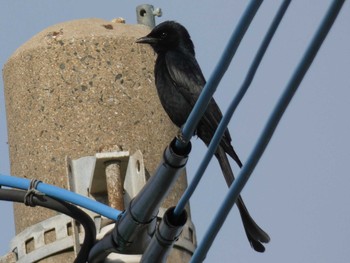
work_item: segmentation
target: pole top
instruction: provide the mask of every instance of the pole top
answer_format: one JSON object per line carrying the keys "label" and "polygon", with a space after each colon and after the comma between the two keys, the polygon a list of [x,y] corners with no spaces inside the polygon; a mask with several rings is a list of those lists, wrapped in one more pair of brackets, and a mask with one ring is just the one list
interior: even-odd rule
{"label": "pole top", "polygon": [[154,9],[153,5],[145,4],[144,4],[136,7],[137,22],[140,24],[142,24],[150,27],[153,28],[155,27],[155,16],[159,16],[158,17],[162,16],[162,12],[160,8],[158,8]]}

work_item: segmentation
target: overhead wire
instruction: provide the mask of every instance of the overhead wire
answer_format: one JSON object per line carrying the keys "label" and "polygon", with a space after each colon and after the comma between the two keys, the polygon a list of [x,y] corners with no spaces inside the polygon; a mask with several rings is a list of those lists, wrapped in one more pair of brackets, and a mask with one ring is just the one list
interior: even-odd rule
{"label": "overhead wire", "polygon": [[195,263],[202,262],[211,246],[216,236],[226,219],[228,214],[235,202],[239,194],[245,185],[268,144],[282,116],[294,95],[311,64],[334,22],[342,7],[344,0],[335,0],[331,5],[301,60],[286,87],[282,95],[274,109],[247,162],[234,182],[231,186],[229,191],[224,201],[204,236],[202,241],[196,250],[190,262]]}
{"label": "overhead wire", "polygon": [[231,118],[240,102],[248,89],[253,79],[263,57],[287,9],[290,3],[290,0],[288,1],[284,1],[274,18],[259,48],[249,69],[246,77],[237,94],[234,98],[230,104],[219,125],[208,147],[208,149],[194,177],[179,201],[174,211],[175,214],[180,214],[183,209],[184,209],[190,198],[194,192],[218,146],[225,131]]}
{"label": "overhead wire", "polygon": [[236,52],[241,41],[250,24],[254,17],[262,2],[262,0],[252,0],[246,9],[244,13],[239,21],[238,25],[235,30],[232,34],[226,47],[216,67],[207,82],[186,122],[182,128],[175,145],[180,149],[185,148],[195,132],[197,126],[202,116],[218,85],[229,66],[233,57]]}
{"label": "overhead wire", "polygon": [[[316,55],[323,41],[327,35],[345,0],[335,0],[332,4],[319,28],[287,86],[270,117],[247,162],[232,185],[222,205],[192,258],[192,262],[201,262],[204,258],[233,205],[267,146],[284,112]],[[84,243],[87,237],[89,245],[83,246],[81,252],[84,256],[79,256],[81,261],[87,252],[85,248],[90,246],[91,240],[95,241],[94,224],[92,232],[91,218],[69,202],[83,207],[117,221],[119,211],[85,197],[61,188],[43,183],[38,183],[37,190],[49,196],[33,196],[35,204],[62,212],[78,220],[82,220],[81,224],[87,228]],[[223,75],[227,69],[237,49],[239,44],[258,9],[263,1],[251,1],[239,23],[237,30],[233,33],[216,69],[209,80],[182,130],[181,140],[176,141],[178,147],[182,148],[189,142],[204,111]],[[208,151],[192,182],[175,209],[174,214],[180,214],[184,208],[195,189],[217,147],[231,117],[248,88],[253,78],[259,64],[284,13],[290,2],[286,0],[281,6],[262,43],[245,80],[235,98],[231,103],[227,112],[224,116],[209,146]],[[30,183],[28,179],[14,177],[0,174],[0,185],[22,189],[27,189]],[[26,191],[4,189],[0,189],[0,200],[23,202]],[[86,219],[81,212],[85,214],[90,220]],[[65,200],[60,201],[55,199]]]}
{"label": "overhead wire", "polygon": [[[41,182],[36,186],[37,190],[47,195],[60,200],[63,200],[87,209],[113,220],[117,220],[118,217],[121,212],[120,211],[106,205],[93,200],[89,198],[70,191],[56,186]],[[28,189],[30,183],[29,179],[22,178],[0,174],[0,185],[24,190]]]}

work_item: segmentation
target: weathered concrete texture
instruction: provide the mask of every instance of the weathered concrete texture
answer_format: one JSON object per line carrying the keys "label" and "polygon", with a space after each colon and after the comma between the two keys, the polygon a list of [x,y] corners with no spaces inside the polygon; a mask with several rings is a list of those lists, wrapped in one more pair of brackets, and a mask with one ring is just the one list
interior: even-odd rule
{"label": "weathered concrete texture", "polygon": [[16,263],[16,254],[13,252],[9,252],[9,253],[0,257],[0,263]]}
{"label": "weathered concrete texture", "polygon": [[[149,29],[145,26],[118,24],[99,19],[83,19],[54,25],[39,33],[18,49],[7,62],[3,71],[4,78],[11,165],[11,174],[27,178],[35,178],[62,187],[66,187],[65,157],[77,158],[90,155],[112,145],[118,145],[132,153],[139,148],[143,153],[147,170],[152,174],[161,158],[164,149],[177,132],[177,128],[171,123],[161,107],[154,85],[153,71],[155,56],[149,47],[135,43],[136,39],[148,33]],[[21,206],[15,206],[16,229],[17,233],[29,226],[52,216],[54,212],[38,208],[29,208]],[[175,190],[165,202],[165,206],[174,205],[186,186],[186,179],[183,175],[176,185]]]}

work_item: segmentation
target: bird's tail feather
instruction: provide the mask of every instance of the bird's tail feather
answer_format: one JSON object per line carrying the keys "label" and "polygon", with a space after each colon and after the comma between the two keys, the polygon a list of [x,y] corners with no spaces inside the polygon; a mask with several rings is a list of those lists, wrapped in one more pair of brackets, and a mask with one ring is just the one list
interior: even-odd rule
{"label": "bird's tail feather", "polygon": [[[246,234],[249,241],[253,249],[259,252],[264,252],[265,248],[262,243],[267,243],[271,240],[268,234],[258,226],[250,215],[245,205],[240,194],[236,202],[238,208],[240,213]],[[230,186],[234,180],[234,176],[226,154],[223,148],[219,146],[215,154],[218,160],[228,186]]]}

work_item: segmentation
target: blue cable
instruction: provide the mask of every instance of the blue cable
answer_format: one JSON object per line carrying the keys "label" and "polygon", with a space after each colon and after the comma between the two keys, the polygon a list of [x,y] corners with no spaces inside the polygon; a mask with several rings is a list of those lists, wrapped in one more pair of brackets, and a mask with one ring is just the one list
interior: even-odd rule
{"label": "blue cable", "polygon": [[218,127],[209,145],[205,156],[193,179],[183,195],[179,201],[174,211],[174,215],[178,215],[182,212],[199,183],[206,169],[218,146],[230,120],[238,105],[242,99],[249,87],[253,79],[259,65],[270,43],[272,38],[290,3],[290,0],[288,1],[284,1],[277,13],[272,23],[261,44],[253,61],[245,79],[242,85],[234,99],[229,106],[227,111],[220,122]]}
{"label": "blue cable", "polygon": [[229,66],[232,59],[243,37],[256,13],[262,2],[262,0],[252,0],[242,16],[236,29],[231,36],[227,45],[214,71],[202,91],[195,105],[182,129],[181,134],[181,140],[176,140],[176,147],[185,148],[193,135],[200,120],[206,109],[208,104],[224,74]]}
{"label": "blue cable", "polygon": [[[58,187],[40,182],[35,189],[47,195],[56,199],[66,201],[79,206],[87,209],[113,220],[116,220],[118,216],[121,212],[108,206],[93,200],[86,197]],[[4,186],[26,190],[27,190],[30,184],[30,180],[24,178],[20,178],[12,176],[4,175],[0,174],[0,186]]]}
{"label": "blue cable", "polygon": [[310,44],[301,60],[292,77],[288,83],[286,88],[270,117],[255,147],[246,164],[241,171],[238,177],[231,186],[229,191],[223,203],[211,224],[202,241],[196,250],[190,262],[193,263],[202,262],[206,255],[218,232],[226,219],[228,214],[235,202],[239,194],[245,185],[263,153],[275,130],[283,114],[301,82],[317,53],[334,22],[345,0],[335,0],[332,4]]}

